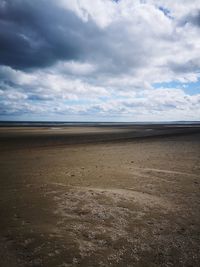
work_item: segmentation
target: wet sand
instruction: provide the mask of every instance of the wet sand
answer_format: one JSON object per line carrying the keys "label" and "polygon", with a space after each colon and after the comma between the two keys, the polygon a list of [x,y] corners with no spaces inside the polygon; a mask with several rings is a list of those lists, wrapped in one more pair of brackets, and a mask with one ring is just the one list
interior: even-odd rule
{"label": "wet sand", "polygon": [[0,127],[0,134],[0,249],[0,266],[6,267],[37,266],[53,267],[80,266],[199,266],[200,258],[200,125],[121,125],[99,127]]}

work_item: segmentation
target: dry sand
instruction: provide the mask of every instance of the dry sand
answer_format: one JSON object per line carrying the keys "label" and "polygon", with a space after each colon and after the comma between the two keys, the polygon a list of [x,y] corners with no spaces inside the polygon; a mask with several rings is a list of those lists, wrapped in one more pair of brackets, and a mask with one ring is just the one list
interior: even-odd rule
{"label": "dry sand", "polygon": [[52,127],[18,128],[0,128],[0,232],[0,266],[5,267],[38,266],[42,267],[95,266],[199,266],[200,258],[200,126],[189,127],[176,125],[166,126],[156,125],[157,126],[74,127],[56,128]]}

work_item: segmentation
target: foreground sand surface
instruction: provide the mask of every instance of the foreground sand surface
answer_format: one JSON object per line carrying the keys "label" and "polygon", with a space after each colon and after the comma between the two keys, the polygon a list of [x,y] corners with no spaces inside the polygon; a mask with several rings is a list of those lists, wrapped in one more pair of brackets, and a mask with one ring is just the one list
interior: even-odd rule
{"label": "foreground sand surface", "polygon": [[191,266],[199,266],[200,260],[200,126],[161,125],[131,126],[114,126],[107,127],[14,127],[0,127],[0,266],[4,267],[39,266],[43,267],[94,266]]}

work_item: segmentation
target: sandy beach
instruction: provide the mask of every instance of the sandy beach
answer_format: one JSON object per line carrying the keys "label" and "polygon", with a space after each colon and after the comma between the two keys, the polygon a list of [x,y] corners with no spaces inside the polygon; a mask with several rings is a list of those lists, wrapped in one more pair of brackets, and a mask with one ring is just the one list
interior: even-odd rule
{"label": "sandy beach", "polygon": [[200,258],[200,125],[172,125],[119,125],[52,127],[0,127],[0,267],[57,267],[80,266],[88,267],[99,266],[136,266],[141,267],[166,266],[199,266]]}

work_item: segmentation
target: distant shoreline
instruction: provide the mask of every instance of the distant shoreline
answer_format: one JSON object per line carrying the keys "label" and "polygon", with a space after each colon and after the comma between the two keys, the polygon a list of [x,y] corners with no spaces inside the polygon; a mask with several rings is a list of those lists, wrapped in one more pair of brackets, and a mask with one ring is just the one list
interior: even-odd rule
{"label": "distant shoreline", "polygon": [[137,125],[141,126],[156,125],[174,125],[200,125],[200,121],[179,121],[149,122],[91,122],[87,121],[83,122],[73,121],[26,121],[0,121],[0,127],[44,127],[42,126],[49,127],[58,127],[63,126],[61,127],[70,126],[92,126],[92,127],[96,126],[100,127],[102,126],[106,127],[113,126],[137,126]]}
{"label": "distant shoreline", "polygon": [[109,123],[105,124],[93,124],[95,123],[87,124],[49,124],[37,124],[31,123],[27,125],[22,124],[18,125],[15,124],[0,126],[0,144],[1,150],[20,148],[43,147],[59,146],[64,145],[87,144],[120,142],[128,142],[140,139],[152,138],[156,139],[162,137],[177,136],[200,133],[200,124],[128,124],[113,124]]}

